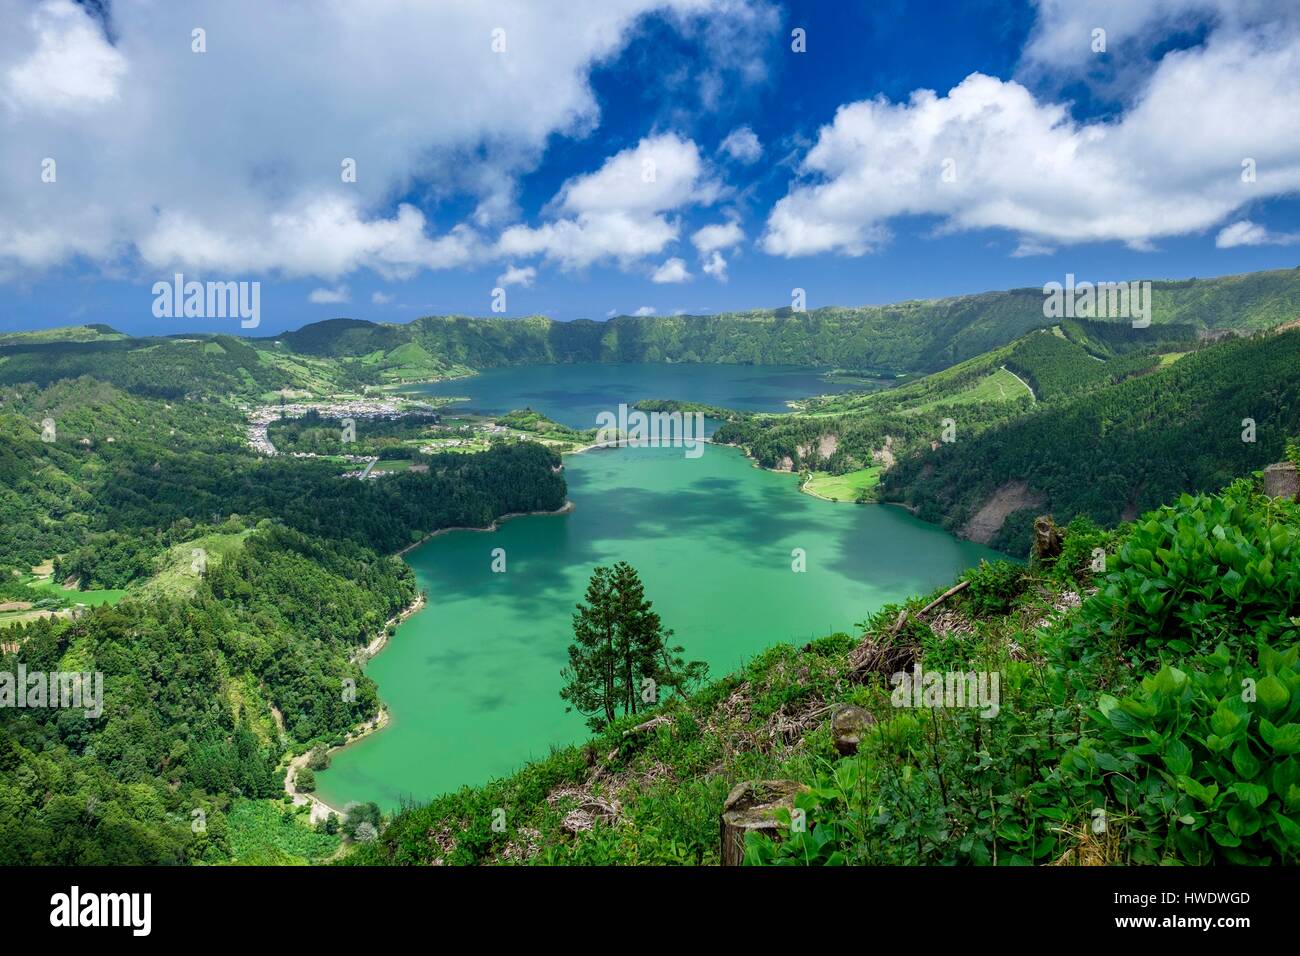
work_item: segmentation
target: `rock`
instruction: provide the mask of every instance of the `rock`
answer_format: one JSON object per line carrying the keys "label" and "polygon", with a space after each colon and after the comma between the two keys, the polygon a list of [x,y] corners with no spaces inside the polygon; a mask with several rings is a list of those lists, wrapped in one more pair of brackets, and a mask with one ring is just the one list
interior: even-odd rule
{"label": "rock", "polygon": [[776,811],[782,807],[793,811],[795,795],[809,789],[798,781],[786,780],[742,781],[733,788],[726,799],[720,821],[720,856],[722,866],[738,866],[743,864],[746,833],[753,831],[776,837],[780,832],[781,826],[776,817]]}
{"label": "rock", "polygon": [[862,708],[851,705],[845,705],[837,710],[831,719],[831,731],[834,745],[837,751],[844,756],[856,754],[863,734],[875,721],[873,716]]}
{"label": "rock", "polygon": [[1297,473],[1296,465],[1290,462],[1283,462],[1267,466],[1264,470],[1264,493],[1273,498],[1286,498],[1295,500],[1300,493],[1300,477]]}

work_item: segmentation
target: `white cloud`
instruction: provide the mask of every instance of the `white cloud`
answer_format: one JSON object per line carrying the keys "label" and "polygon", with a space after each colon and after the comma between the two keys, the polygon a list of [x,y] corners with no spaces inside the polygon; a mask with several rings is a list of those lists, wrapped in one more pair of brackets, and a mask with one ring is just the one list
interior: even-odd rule
{"label": "white cloud", "polygon": [[[1093,29],[1105,30],[1106,52],[1115,58],[1118,48],[1130,46],[1145,48],[1153,47],[1177,29],[1188,30],[1198,21],[1213,22],[1216,29],[1238,32],[1266,24],[1277,25],[1284,21],[1295,22],[1300,9],[1290,0],[1085,0],[1035,0],[1038,15],[1022,56],[1028,65],[1052,70],[1076,72],[1081,67],[1095,63],[1098,55],[1093,50]],[[1131,57],[1143,62],[1145,57]]]}
{"label": "white cloud", "polygon": [[1014,258],[1019,258],[1050,255],[1056,252],[1054,247],[1030,238],[1026,237],[1021,239],[1010,255]]}
{"label": "white cloud", "polygon": [[45,0],[27,18],[29,35],[35,39],[35,49],[6,70],[3,93],[11,108],[57,111],[89,109],[119,97],[119,79],[127,72],[127,60],[105,40],[97,24],[70,0]]}
{"label": "white cloud", "polygon": [[[702,34],[715,14],[742,21],[749,0],[566,0],[563,16],[535,0],[448,0],[316,5],[307,19],[298,5],[269,5],[257,0],[207,0],[184,4],[121,0],[111,6],[114,42],[105,39],[99,19],[67,0],[0,0],[0,271],[25,273],[83,256],[109,270],[141,263],[145,274],[174,268],[223,275],[277,271],[332,282],[356,269],[372,269],[387,277],[481,262],[493,245],[482,233],[514,215],[518,177],[535,166],[553,135],[585,137],[601,115],[588,78],[593,65],[616,56],[649,11],[667,11],[672,23]],[[466,224],[433,223],[415,206],[393,208],[393,199],[415,189],[426,210],[445,200],[469,201],[475,212]],[[490,53],[490,30],[504,24],[509,32],[508,54]],[[188,38],[196,23],[207,29],[208,53],[192,53]],[[57,183],[41,184],[39,162],[46,155],[58,161]],[[341,181],[341,162],[356,160],[356,183]]]}
{"label": "white cloud", "polygon": [[730,132],[720,145],[719,149],[735,160],[746,165],[754,163],[761,157],[763,150],[760,142],[757,136],[749,126],[741,126]]}
{"label": "white cloud", "polygon": [[691,237],[691,242],[702,255],[718,250],[732,247],[742,242],[745,237],[744,232],[736,221],[706,225],[695,232]]}
{"label": "white cloud", "polygon": [[705,259],[702,265],[702,271],[721,282],[725,282],[727,278],[727,261],[721,253],[715,249]]}
{"label": "white cloud", "polygon": [[501,287],[507,287],[511,285],[518,285],[530,289],[538,271],[533,267],[516,267],[510,264],[505,272],[497,277],[497,285]]}
{"label": "white cloud", "polygon": [[1248,220],[1241,220],[1233,223],[1221,230],[1216,237],[1215,245],[1219,248],[1231,248],[1241,246],[1280,245],[1288,245],[1300,242],[1300,233],[1280,233],[1271,231],[1260,225]]}
{"label": "white cloud", "polygon": [[606,160],[599,170],[570,179],[548,206],[562,217],[535,228],[520,224],[505,230],[498,243],[498,253],[509,256],[542,255],[566,269],[582,268],[598,262],[614,260],[624,267],[639,259],[659,253],[678,237],[679,225],[666,214],[691,205],[709,205],[721,195],[721,186],[712,179],[695,143],[670,133],[642,139],[636,147],[624,150]]}
{"label": "white cloud", "polygon": [[379,291],[374,291],[371,296],[371,302],[375,305],[387,305],[392,303],[395,297],[391,294],[386,293]]}
{"label": "white cloud", "polygon": [[686,282],[692,278],[683,259],[674,257],[667,260],[655,270],[651,277],[652,282],[659,284],[669,284]]}
{"label": "white cloud", "polygon": [[[903,104],[879,98],[842,106],[802,162],[799,178],[771,211],[762,244],[767,252],[791,257],[832,251],[855,256],[871,251],[889,238],[889,222],[901,216],[938,216],[940,232],[992,228],[1007,229],[1032,242],[1024,248],[1116,239],[1138,249],[1151,248],[1157,238],[1205,231],[1249,202],[1300,191],[1300,123],[1295,122],[1295,104],[1300,101],[1300,35],[1262,40],[1229,33],[1212,35],[1204,47],[1166,54],[1129,110],[1116,121],[1075,122],[1062,105],[1039,101],[1021,84],[973,73],[945,96],[919,89]],[[1257,182],[1243,183],[1240,164],[1247,157],[1257,161]],[[945,160],[956,177],[944,182]]]}
{"label": "white cloud", "polygon": [[647,306],[641,306],[632,314],[635,316],[644,317],[655,315],[657,310],[653,307]]}
{"label": "white cloud", "polygon": [[333,288],[318,288],[312,291],[308,297],[309,302],[316,304],[338,304],[350,302],[350,292],[346,286],[340,286]]}

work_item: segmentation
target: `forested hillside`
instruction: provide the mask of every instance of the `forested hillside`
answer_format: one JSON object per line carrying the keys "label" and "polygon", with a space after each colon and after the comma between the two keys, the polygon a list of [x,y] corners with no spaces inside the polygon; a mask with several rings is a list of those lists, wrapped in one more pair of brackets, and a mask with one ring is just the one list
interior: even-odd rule
{"label": "forested hillside", "polygon": [[[374,686],[356,663],[357,652],[417,597],[411,569],[390,554],[441,527],[486,525],[504,513],[557,509],[566,499],[557,453],[534,443],[502,442],[482,453],[430,455],[427,470],[365,482],[341,477],[337,461],[255,456],[244,444],[242,415],[228,404],[148,398],[87,376],[39,388],[29,382],[4,391],[0,459],[0,601],[23,607],[105,596],[104,606],[72,608],[0,629],[0,673],[71,671],[103,674],[104,715],[89,720],[83,710],[4,707],[0,719],[0,863],[222,863],[233,853],[225,816],[239,800],[282,795],[282,756],[315,743],[336,743],[379,708]],[[35,565],[43,565],[53,582],[34,581]]]}
{"label": "forested hillside", "polygon": [[[323,542],[264,522],[238,553],[210,569],[193,599],[175,602],[127,600],[70,622],[45,620],[5,631],[0,670],[102,672],[104,716],[89,721],[83,711],[45,708],[9,709],[0,725],[0,863],[85,864],[220,862],[229,856],[224,815],[236,798],[279,796],[283,780],[274,771],[286,746],[334,739],[374,713],[378,704],[373,683],[349,657],[416,595],[409,567],[352,544]],[[200,810],[207,829],[197,833],[190,825]],[[343,693],[345,678],[355,683],[355,696]]]}
{"label": "forested hillside", "polygon": [[763,467],[850,476],[872,472],[859,499],[901,502],[922,517],[1016,555],[1027,551],[1033,518],[1048,512],[1065,522],[1082,513],[1107,526],[1187,490],[1209,490],[1282,457],[1286,436],[1300,429],[1300,329],[1213,342],[1198,340],[1188,326],[1156,326],[1142,331],[1074,320],[1036,330],[1011,344],[887,392],[815,399],[794,415],[737,417],[719,428],[714,439],[741,446]]}
{"label": "forested hillside", "polygon": [[[483,526],[502,513],[556,509],[564,503],[564,479],[552,470],[559,456],[538,444],[504,444],[481,456],[446,454],[430,456],[428,473],[403,474],[378,483],[339,480],[339,465],[324,461],[257,457],[244,448],[241,417],[231,408],[200,403],[169,403],[137,398],[85,377],[13,398],[6,433],[0,436],[0,504],[7,518],[0,527],[0,567],[21,570],[46,559],[93,543],[102,559],[116,559],[115,546],[128,547],[144,561],[231,513],[254,519],[272,517],[304,532],[364,544],[384,553],[401,548],[439,526]],[[39,422],[47,417],[56,422],[55,441],[43,441]],[[100,579],[107,586],[124,587],[131,579],[112,575]],[[95,575],[88,557],[82,571]]]}
{"label": "forested hillside", "polygon": [[974,434],[957,431],[957,440],[904,459],[881,479],[884,499],[906,502],[921,516],[959,530],[997,491],[1011,483],[1024,483],[1036,503],[1009,515],[993,539],[995,545],[1022,554],[1028,546],[1031,523],[1036,514],[1053,513],[1064,522],[1081,513],[1107,526],[1177,496],[1182,491],[1207,491],[1283,457],[1287,437],[1300,430],[1300,329],[1222,343],[1187,355],[1158,370],[1071,397],[1072,387],[1061,402],[1045,404],[1013,420],[1000,422]]}
{"label": "forested hillside", "polygon": [[[938,370],[998,347],[1045,323],[1041,287],[880,306],[810,308],[806,313],[794,313],[788,308],[701,316],[619,317],[606,321],[557,322],[537,316],[522,319],[427,317],[399,327],[344,319],[320,323],[277,337],[284,345],[302,354],[354,359],[387,353],[410,341],[444,363],[477,368],[516,364],[591,362],[703,362],[816,365],[853,369]],[[1204,329],[1252,330],[1270,327],[1300,315],[1300,269],[1210,279],[1153,282],[1153,323]]]}

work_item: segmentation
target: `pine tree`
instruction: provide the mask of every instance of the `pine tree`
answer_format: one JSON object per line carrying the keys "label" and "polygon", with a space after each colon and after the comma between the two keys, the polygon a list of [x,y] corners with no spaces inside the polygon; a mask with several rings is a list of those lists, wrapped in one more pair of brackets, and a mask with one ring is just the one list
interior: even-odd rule
{"label": "pine tree", "polygon": [[[566,682],[560,696],[574,708],[588,716],[588,725],[600,731],[620,714],[632,714],[659,702],[659,687],[684,695],[705,676],[708,667],[701,662],[685,663],[680,655],[684,648],[667,644],[673,632],[664,628],[660,617],[646,597],[644,587],[634,567],[620,561],[611,569],[597,566],[588,585],[584,604],[579,604],[573,620],[576,643],[569,647],[569,666],[561,673]],[[643,682],[654,690],[648,697],[643,697]]]}
{"label": "pine tree", "polygon": [[615,670],[615,628],[609,570],[603,567],[596,567],[586,589],[585,604],[579,604],[573,618],[573,628],[576,643],[569,646],[569,666],[562,673],[566,683],[559,695],[571,705],[566,710],[576,709],[588,717],[588,724],[597,729],[615,718],[614,674]]}

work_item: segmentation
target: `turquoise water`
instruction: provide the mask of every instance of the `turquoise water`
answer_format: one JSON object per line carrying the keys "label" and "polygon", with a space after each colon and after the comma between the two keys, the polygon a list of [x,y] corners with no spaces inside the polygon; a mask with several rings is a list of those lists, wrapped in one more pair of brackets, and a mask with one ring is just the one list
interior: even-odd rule
{"label": "turquoise water", "polygon": [[[367,666],[391,712],[391,726],[334,755],[331,769],[317,775],[319,795],[334,805],[372,799],[388,809],[510,772],[555,745],[580,741],[587,733],[580,715],[566,714],[558,693],[571,635],[571,615],[594,565],[626,559],[640,571],[649,597],[691,659],[704,659],[719,677],[775,642],[798,642],[853,627],[879,606],[941,585],[994,551],[958,540],[894,507],[827,503],[798,493],[796,477],[757,469],[735,449],[709,445],[697,460],[674,448],[622,448],[590,452],[565,458],[572,514],[511,519],[493,533],[457,532],[435,537],[406,556],[430,598],[428,607],[402,624],[386,649]],[[505,549],[507,572],[491,572],[494,548]],[[805,551],[807,572],[792,572],[793,549]]]}

